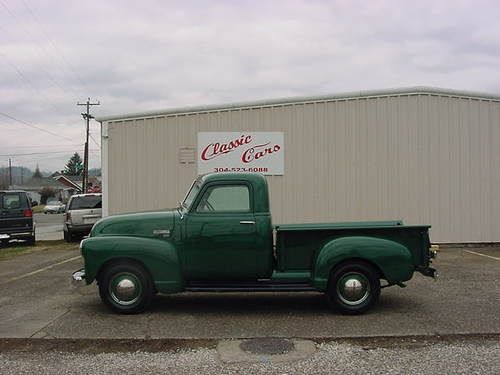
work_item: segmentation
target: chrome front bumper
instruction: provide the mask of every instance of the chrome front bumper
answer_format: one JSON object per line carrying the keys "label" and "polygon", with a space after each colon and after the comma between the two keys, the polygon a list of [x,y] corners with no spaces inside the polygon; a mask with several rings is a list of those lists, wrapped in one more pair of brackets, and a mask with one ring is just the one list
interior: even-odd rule
{"label": "chrome front bumper", "polygon": [[72,286],[76,287],[80,287],[88,285],[86,284],[85,275],[85,271],[82,269],[73,273],[71,278],[71,282]]}

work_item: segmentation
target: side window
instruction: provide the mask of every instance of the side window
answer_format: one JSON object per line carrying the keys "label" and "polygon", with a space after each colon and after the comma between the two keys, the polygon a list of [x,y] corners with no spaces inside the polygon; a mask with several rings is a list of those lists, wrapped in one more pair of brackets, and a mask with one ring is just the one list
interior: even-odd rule
{"label": "side window", "polygon": [[231,212],[235,211],[240,212],[250,212],[250,196],[248,187],[245,185],[234,185],[232,186],[215,186],[207,189],[196,209],[197,212]]}
{"label": "side window", "polygon": [[19,194],[8,194],[8,193],[3,195],[3,208],[8,209],[17,209],[21,207],[21,203],[20,196]]}

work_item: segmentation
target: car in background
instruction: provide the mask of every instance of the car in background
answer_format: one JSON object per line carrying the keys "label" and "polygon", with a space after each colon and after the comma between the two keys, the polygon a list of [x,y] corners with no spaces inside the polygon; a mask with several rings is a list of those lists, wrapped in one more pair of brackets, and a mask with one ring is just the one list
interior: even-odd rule
{"label": "car in background", "polygon": [[6,244],[13,239],[19,239],[24,240],[31,244],[35,244],[35,224],[33,218],[33,213],[31,207],[31,202],[26,192],[18,190],[0,190],[0,242],[2,245]]}
{"label": "car in background", "polygon": [[65,210],[65,205],[61,201],[57,201],[53,200],[52,201],[48,201],[43,210],[44,215],[45,214],[52,213],[58,214],[59,213],[63,213]]}
{"label": "car in background", "polygon": [[92,194],[78,194],[71,197],[66,206],[66,211],[64,221],[64,238],[68,243],[78,238],[89,234],[93,226],[102,216],[102,194],[98,193],[94,193]]}

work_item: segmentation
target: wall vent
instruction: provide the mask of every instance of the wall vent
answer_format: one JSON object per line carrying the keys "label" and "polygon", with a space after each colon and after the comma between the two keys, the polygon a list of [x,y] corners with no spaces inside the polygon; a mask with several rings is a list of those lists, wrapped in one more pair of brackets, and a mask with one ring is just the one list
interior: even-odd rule
{"label": "wall vent", "polygon": [[181,147],[183,148],[179,148],[178,155],[179,164],[184,165],[194,164],[195,162],[195,148],[191,147]]}

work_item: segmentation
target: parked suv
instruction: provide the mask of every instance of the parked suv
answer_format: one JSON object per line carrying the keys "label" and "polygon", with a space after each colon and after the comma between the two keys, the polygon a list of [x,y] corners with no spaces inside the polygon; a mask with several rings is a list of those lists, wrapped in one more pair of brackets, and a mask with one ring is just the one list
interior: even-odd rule
{"label": "parked suv", "polygon": [[77,237],[88,235],[94,224],[97,221],[102,217],[102,194],[96,194],[81,194],[73,195],[68,202],[66,208],[64,224],[64,238],[67,242],[71,242]]}
{"label": "parked suv", "polygon": [[0,191],[0,241],[3,245],[7,243],[12,239],[20,239],[25,240],[30,244],[35,244],[35,225],[33,219],[33,213],[31,207],[31,202],[26,192],[25,191],[11,190]]}

